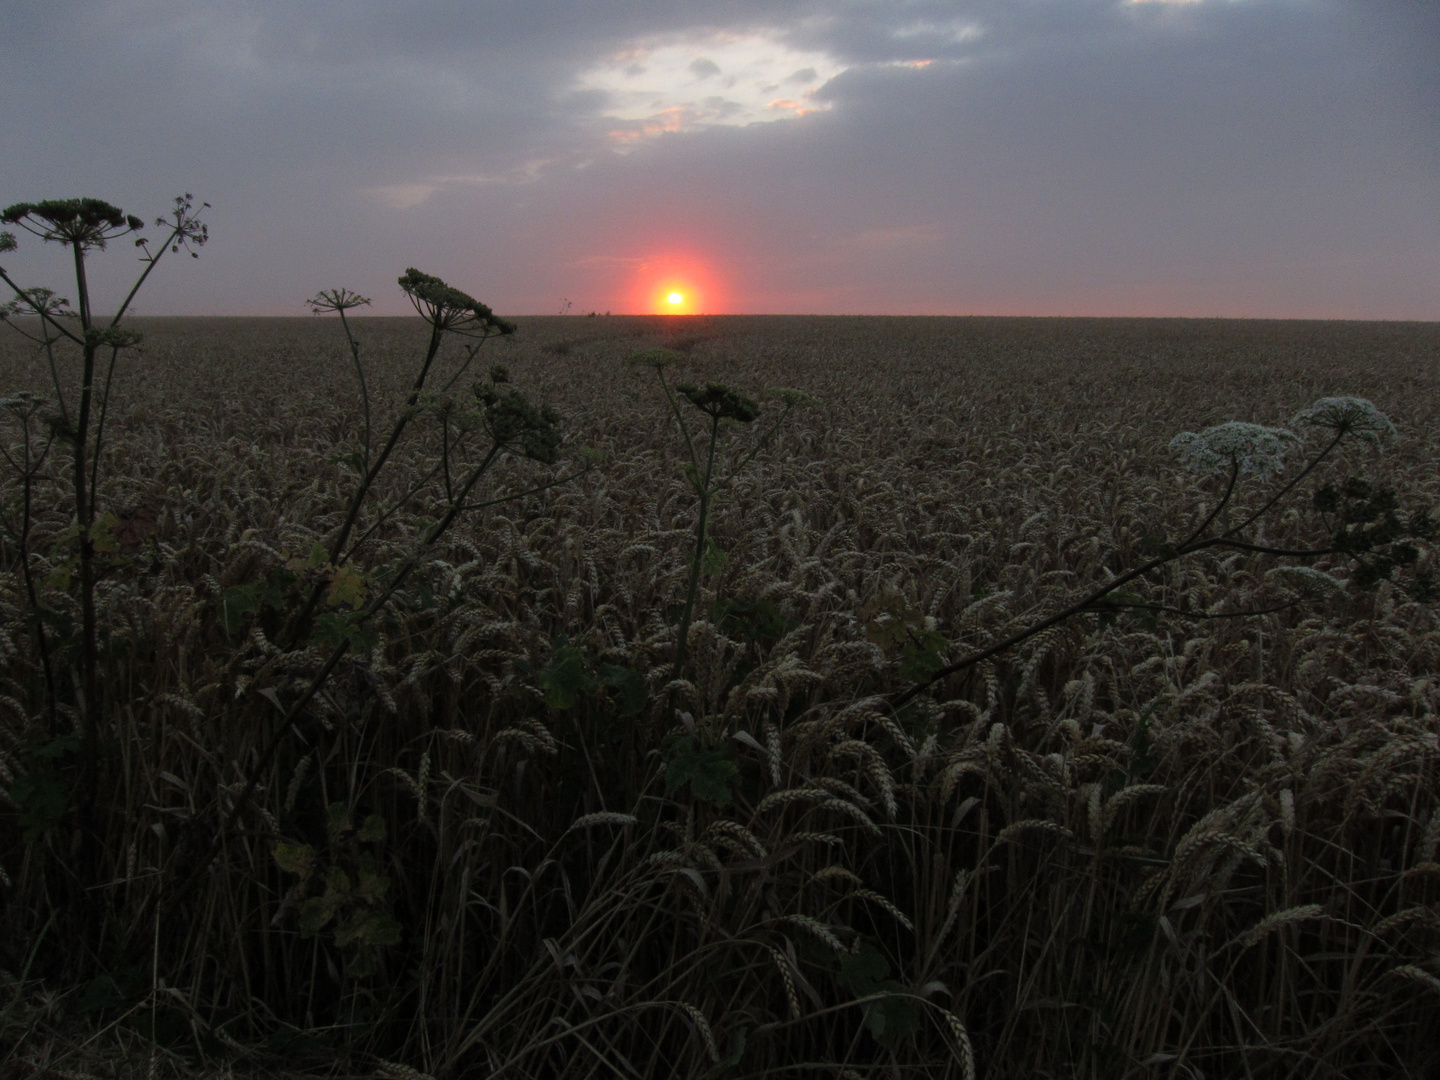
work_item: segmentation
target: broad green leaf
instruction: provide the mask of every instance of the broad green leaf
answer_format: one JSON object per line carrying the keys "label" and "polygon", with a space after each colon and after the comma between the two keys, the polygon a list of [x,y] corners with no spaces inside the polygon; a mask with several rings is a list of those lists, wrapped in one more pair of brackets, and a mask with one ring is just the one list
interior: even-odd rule
{"label": "broad green leaf", "polygon": [[31,773],[17,777],[9,792],[9,799],[19,810],[17,818],[22,830],[22,839],[27,843],[37,839],[59,822],[68,808],[70,791],[67,785],[55,778],[41,773]]}
{"label": "broad green leaf", "polygon": [[724,569],[728,562],[728,555],[712,537],[707,537],[701,560],[701,571],[703,575],[709,576],[721,573]]}
{"label": "broad green leaf", "polygon": [[336,647],[347,641],[354,652],[364,653],[375,647],[380,641],[379,630],[352,611],[333,611],[323,613],[316,618],[314,628],[310,636],[312,643]]}
{"label": "broad green leaf", "polygon": [[355,912],[336,928],[335,939],[337,946],[344,947],[357,943],[372,948],[398,944],[401,936],[401,926],[388,911],[366,908]]}
{"label": "broad green leaf", "polygon": [[863,997],[876,992],[881,981],[886,979],[890,971],[890,964],[883,954],[868,942],[863,942],[858,951],[841,957],[840,978],[856,997]]}
{"label": "broad green leaf", "polygon": [[784,618],[779,608],[772,599],[757,599],[737,598],[717,602],[712,608],[711,619],[727,637],[756,643],[777,641],[795,628],[795,624]]}
{"label": "broad green leaf", "polygon": [[587,672],[583,653],[578,647],[566,644],[557,648],[550,664],[540,672],[538,680],[549,707],[560,710],[568,710],[574,707],[581,694],[593,687]]}
{"label": "broad green leaf", "polygon": [[358,610],[363,606],[367,592],[368,581],[365,574],[352,566],[345,566],[334,571],[326,591],[327,602],[334,607],[348,607],[352,610]]}
{"label": "broad green leaf", "polygon": [[[862,1007],[865,1022],[873,1037],[883,1044],[892,1048],[902,1039],[912,1035],[920,1028],[920,1017],[914,1002],[905,997],[887,997],[864,1003]],[[903,985],[888,980],[877,987],[876,992],[891,991],[902,993],[907,990]]]}
{"label": "broad green leaf", "polygon": [[370,814],[366,819],[357,833],[357,839],[363,842],[376,842],[383,841],[386,836],[386,824],[384,818],[378,814]]}
{"label": "broad green leaf", "polygon": [[324,896],[309,898],[300,904],[299,928],[303,937],[309,938],[317,935],[336,915],[342,899],[327,892]]}
{"label": "broad green leaf", "polygon": [[349,977],[355,979],[363,979],[375,974],[379,967],[378,957],[376,950],[368,948],[360,948],[347,965],[346,972]]}
{"label": "broad green leaf", "polygon": [[273,850],[273,856],[278,866],[284,871],[298,875],[302,882],[307,881],[313,872],[316,852],[310,844],[292,844],[281,841],[277,843]]}
{"label": "broad green leaf", "polygon": [[[869,942],[863,942],[858,951],[841,957],[839,979],[858,999],[881,993],[907,994],[908,989],[901,983],[888,979],[890,964],[884,955]],[[919,1028],[920,1018],[913,1002],[903,997],[885,997],[865,1003],[862,1007],[865,1022],[873,1037],[892,1048],[898,1040],[913,1034]]]}
{"label": "broad green leaf", "polygon": [[333,455],[328,459],[330,464],[341,464],[346,465],[358,472],[363,471],[364,461],[364,455],[360,450]]}
{"label": "broad green leaf", "polygon": [[667,794],[672,796],[683,786],[688,785],[693,796],[723,808],[729,805],[732,799],[731,784],[739,778],[739,769],[728,748],[706,748],[697,746],[690,736],[667,737],[671,750],[665,773]]}
{"label": "broad green leaf", "polygon": [[93,551],[99,554],[115,554],[121,549],[115,530],[119,520],[113,512],[106,512],[98,517],[90,526],[88,532]]}
{"label": "broad green leaf", "polygon": [[899,666],[899,673],[906,681],[921,681],[927,679],[946,666],[948,659],[948,643],[944,636],[936,631],[924,631],[914,635],[912,640],[906,641]]}
{"label": "broad green leaf", "polygon": [[644,710],[649,700],[648,687],[643,676],[638,672],[626,666],[605,664],[599,668],[600,681],[615,692],[614,696],[620,715],[634,715]]}
{"label": "broad green leaf", "polygon": [[260,603],[261,586],[257,583],[229,587],[223,595],[219,607],[220,622],[228,635],[237,635],[243,631],[247,618],[259,609]]}
{"label": "broad green leaf", "polygon": [[391,883],[389,878],[379,873],[372,856],[368,853],[363,853],[360,858],[360,865],[355,892],[356,898],[368,904],[377,904],[382,901]]}
{"label": "broad green leaf", "polygon": [[738,1028],[731,1037],[729,1050],[722,1063],[732,1066],[738,1065],[743,1057],[747,1041],[748,1029]]}
{"label": "broad green leaf", "polygon": [[338,801],[329,805],[327,812],[327,832],[330,843],[335,844],[347,833],[354,829],[353,821],[348,804],[343,801]]}
{"label": "broad green leaf", "polygon": [[326,875],[326,890],[325,895],[335,897],[338,902],[347,899],[352,891],[351,880],[342,867],[332,864],[328,869]]}

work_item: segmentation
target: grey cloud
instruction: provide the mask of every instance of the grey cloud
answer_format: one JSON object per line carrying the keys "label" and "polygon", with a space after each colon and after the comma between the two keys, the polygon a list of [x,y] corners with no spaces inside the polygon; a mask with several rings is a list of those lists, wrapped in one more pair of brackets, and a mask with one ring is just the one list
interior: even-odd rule
{"label": "grey cloud", "polygon": [[689,69],[699,80],[721,75],[721,68],[714,61],[707,58],[698,58],[689,65]]}
{"label": "grey cloud", "polygon": [[[157,282],[148,310],[290,312],[316,288],[345,283],[384,301],[404,263],[452,276],[507,312],[549,311],[560,294],[603,311],[653,251],[684,248],[713,262],[736,307],[752,310],[887,310],[1440,316],[1440,157],[1433,134],[1440,97],[1440,6],[1390,0],[1214,0],[1183,6],[1099,0],[640,2],[280,0],[19,0],[0,10],[0,201],[87,192],[152,216],[183,188],[215,202],[213,240],[199,262]],[[765,30],[853,65],[817,93],[829,111],[772,124],[667,135],[612,153],[601,93],[574,91],[576,72],[638,40],[705,30]],[[407,186],[430,197],[400,209],[372,193]],[[45,266],[29,248],[5,261],[40,274]]]}

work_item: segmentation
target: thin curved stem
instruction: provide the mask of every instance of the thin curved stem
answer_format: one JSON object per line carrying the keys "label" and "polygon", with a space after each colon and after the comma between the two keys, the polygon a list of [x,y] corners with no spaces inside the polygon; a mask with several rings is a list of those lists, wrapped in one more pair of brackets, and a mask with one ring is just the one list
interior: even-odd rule
{"label": "thin curved stem", "polygon": [[1336,448],[1345,435],[1345,430],[1340,430],[1323,450],[1299,473],[1258,510],[1232,529],[1227,531],[1227,536],[1240,532],[1264,515],[1311,473],[1328,454]]}
{"label": "thin curved stem", "polygon": [[1117,577],[1051,616],[1032,624],[1000,641],[938,671],[933,675],[892,699],[891,706],[898,709],[940,680],[978,664],[1015,646],[1091,607],[1110,593],[1162,566],[1199,551],[1214,547],[1225,547],[1257,553],[1302,558],[1313,558],[1335,553],[1337,549],[1283,549],[1251,544],[1221,536],[1192,543],[1167,555],[1158,557]]}
{"label": "thin curved stem", "polygon": [[36,315],[46,324],[52,327],[61,335],[77,345],[83,345],[83,337],[75,334],[66,328],[52,315],[34,304],[26,291],[13,281],[4,270],[0,267],[0,280],[10,287],[17,297],[25,301]]}
{"label": "thin curved stem", "polygon": [[368,473],[372,448],[372,429],[370,397],[361,359],[359,345],[352,332],[343,306],[337,306],[337,311],[349,346],[361,391],[364,422],[364,436],[362,466],[364,471]]}

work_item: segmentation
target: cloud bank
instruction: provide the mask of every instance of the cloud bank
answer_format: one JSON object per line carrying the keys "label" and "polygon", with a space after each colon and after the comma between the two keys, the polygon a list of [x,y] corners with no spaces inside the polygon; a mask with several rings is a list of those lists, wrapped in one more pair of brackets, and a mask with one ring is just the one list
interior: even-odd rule
{"label": "cloud bank", "polygon": [[[297,314],[316,289],[344,285],[376,297],[378,311],[405,312],[393,279],[410,264],[443,276],[509,314],[645,309],[661,280],[694,281],[712,311],[1440,318],[1439,8],[1401,0],[820,0],[809,2],[372,2],[368,0],[17,0],[0,11],[0,202],[89,194],[153,217],[181,190],[212,202],[212,242],[197,263],[166,268],[144,298],[143,312]],[[59,260],[27,245],[4,262],[27,281],[61,283]]]}

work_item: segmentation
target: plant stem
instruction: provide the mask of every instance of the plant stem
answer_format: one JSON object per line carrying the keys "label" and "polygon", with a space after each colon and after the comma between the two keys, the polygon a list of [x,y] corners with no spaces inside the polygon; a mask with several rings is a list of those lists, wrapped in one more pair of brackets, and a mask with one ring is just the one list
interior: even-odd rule
{"label": "plant stem", "polygon": [[1238,464],[1233,467],[1223,496],[1205,520],[1179,547],[1113,579],[1050,617],[1030,625],[999,642],[941,669],[930,677],[891,699],[891,708],[899,709],[935,683],[1009,649],[1089,608],[1112,592],[1162,566],[1199,551],[1215,547],[1223,547],[1255,554],[1300,558],[1314,558],[1338,552],[1336,548],[1288,549],[1250,543],[1236,538],[1235,534],[1256,521],[1316,468],[1320,462],[1335,449],[1344,435],[1341,431],[1312,459],[1303,470],[1278,493],[1240,524],[1208,539],[1199,539],[1212,523],[1228,509],[1238,477]]}
{"label": "plant stem", "polygon": [[682,678],[688,655],[688,637],[699,580],[707,536],[709,508],[712,496],[711,485],[715,462],[718,438],[719,416],[714,416],[712,422],[704,477],[696,485],[699,498],[699,511],[696,529],[696,541],[692,558],[685,602],[677,635],[673,678]]}
{"label": "plant stem", "polygon": [[94,517],[93,495],[88,484],[87,456],[96,356],[99,347],[92,323],[83,243],[72,243],[82,337],[82,366],[80,395],[74,428],[70,431],[73,453],[73,486],[78,533],[79,585],[82,619],[82,630],[80,674],[83,699],[81,703],[82,769],[80,811],[83,835],[89,838],[96,797],[101,706],[98,675],[98,634],[95,600],[94,544],[90,532]]}
{"label": "plant stem", "polygon": [[[337,566],[344,561],[346,544],[355,527],[369,491],[374,484],[413,416],[413,411],[443,340],[444,330],[438,323],[432,321],[430,338],[424,360],[401,412],[381,452],[366,469],[360,483],[351,499],[346,518],[329,551],[329,561]],[[292,624],[287,640],[287,648],[294,648],[304,636],[325,588],[324,581],[318,582]]]}
{"label": "plant stem", "polygon": [[342,306],[337,309],[352,357],[361,391],[364,420],[364,433],[362,471],[368,473],[372,448],[372,436],[370,399],[360,355],[359,345],[351,332],[345,312],[345,308]]}

